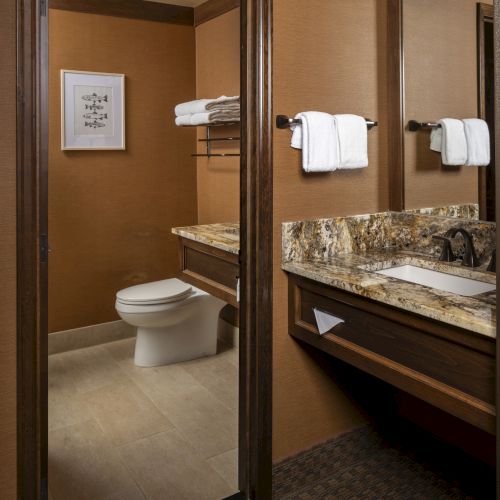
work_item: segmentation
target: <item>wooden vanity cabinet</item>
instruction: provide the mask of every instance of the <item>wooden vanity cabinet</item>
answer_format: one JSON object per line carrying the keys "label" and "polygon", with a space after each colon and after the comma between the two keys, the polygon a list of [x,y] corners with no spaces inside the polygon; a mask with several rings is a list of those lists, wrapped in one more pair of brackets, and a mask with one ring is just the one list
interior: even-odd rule
{"label": "wooden vanity cabinet", "polygon": [[223,300],[232,306],[238,308],[237,293],[237,285],[239,274],[239,256],[235,254],[185,238],[180,237],[179,249],[180,269],[178,276],[180,279]]}
{"label": "wooden vanity cabinet", "polygon": [[[438,322],[294,275],[289,274],[289,329],[292,336],[338,358],[492,434],[495,434],[495,410],[494,403],[495,381],[495,339]],[[323,336],[318,333],[313,307],[345,320]]]}

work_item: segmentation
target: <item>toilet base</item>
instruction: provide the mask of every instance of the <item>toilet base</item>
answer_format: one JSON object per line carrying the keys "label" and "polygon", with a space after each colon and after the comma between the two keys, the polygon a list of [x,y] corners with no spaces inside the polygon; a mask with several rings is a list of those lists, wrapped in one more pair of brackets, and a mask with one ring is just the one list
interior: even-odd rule
{"label": "toilet base", "polygon": [[220,311],[225,304],[217,299],[211,297],[208,301],[200,306],[199,310],[192,317],[177,324],[166,327],[151,328],[145,327],[137,327],[137,334],[134,361],[135,365],[142,367],[149,367],[167,365],[217,354],[218,324],[218,319]]}

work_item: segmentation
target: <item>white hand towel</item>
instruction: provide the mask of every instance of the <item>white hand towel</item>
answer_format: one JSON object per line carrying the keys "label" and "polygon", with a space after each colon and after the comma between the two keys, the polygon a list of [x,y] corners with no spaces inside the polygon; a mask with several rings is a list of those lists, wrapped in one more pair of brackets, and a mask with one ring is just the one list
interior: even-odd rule
{"label": "white hand towel", "polygon": [[175,107],[175,112],[176,116],[181,116],[202,113],[206,112],[208,110],[213,109],[218,107],[239,105],[239,96],[228,97],[226,96],[222,96],[216,99],[201,99],[187,102],[180,104]]}
{"label": "white hand towel", "polygon": [[297,149],[302,149],[302,167],[305,172],[331,172],[337,169],[339,165],[339,159],[337,142],[337,133],[335,120],[333,116],[329,114],[320,112],[306,112],[297,114],[296,118],[302,121],[302,125],[294,125],[291,127],[293,131],[291,146]]}
{"label": "white hand towel", "polygon": [[355,115],[343,114],[334,116],[337,126],[339,157],[339,169],[350,169],[363,168],[368,166],[368,137],[366,120],[362,117]]}
{"label": "white hand towel", "polygon": [[468,166],[488,166],[490,163],[490,135],[488,125],[484,120],[474,118],[472,119],[464,119],[463,121],[468,152],[466,164]]}
{"label": "white hand towel", "polygon": [[430,149],[433,151],[441,153],[442,149],[442,129],[441,127],[437,127],[432,129],[430,137]]}
{"label": "white hand towel", "polygon": [[441,135],[441,147],[442,163],[445,165],[456,166],[460,166],[465,164],[467,160],[467,141],[466,141],[464,124],[461,120],[455,119],[445,118],[438,121],[442,128]]}

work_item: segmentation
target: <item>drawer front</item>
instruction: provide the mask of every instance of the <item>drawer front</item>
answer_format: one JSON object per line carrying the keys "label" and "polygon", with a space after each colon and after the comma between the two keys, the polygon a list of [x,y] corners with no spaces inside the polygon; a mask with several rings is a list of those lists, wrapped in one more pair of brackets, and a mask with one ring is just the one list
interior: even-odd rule
{"label": "drawer front", "polygon": [[238,256],[209,246],[188,240],[182,239],[180,243],[180,264],[181,268],[179,278],[223,300],[234,307],[238,308],[237,293],[237,285],[239,274],[239,269]]}
{"label": "drawer front", "polygon": [[210,254],[204,253],[196,249],[185,247],[184,258],[184,269],[213,281],[231,289],[236,290],[237,281],[239,273],[239,266]]}
{"label": "drawer front", "polygon": [[346,302],[321,295],[305,288],[299,287],[295,315],[296,322],[311,331],[316,330],[314,307],[343,319],[344,323],[338,325],[326,336],[333,335],[351,342],[384,357],[464,392],[490,404],[494,404],[495,359],[486,353],[476,351],[446,339],[440,338],[421,330],[408,327],[352,306]]}

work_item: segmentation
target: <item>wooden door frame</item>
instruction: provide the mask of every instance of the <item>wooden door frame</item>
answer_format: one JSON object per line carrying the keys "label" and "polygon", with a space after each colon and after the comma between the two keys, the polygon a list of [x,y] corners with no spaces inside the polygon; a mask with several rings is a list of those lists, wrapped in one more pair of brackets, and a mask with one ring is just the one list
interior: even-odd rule
{"label": "wooden door frame", "polygon": [[387,32],[388,56],[387,76],[388,80],[388,124],[389,142],[388,146],[389,176],[389,209],[393,211],[403,211],[405,207],[405,181],[404,158],[405,110],[404,67],[403,36],[403,0],[388,0],[388,28]]}
{"label": "wooden door frame", "polygon": [[[240,498],[265,500],[271,498],[272,450],[271,445],[272,417],[272,143],[271,74],[271,42],[272,0],[242,0],[241,5],[241,42],[242,58],[241,79],[242,115],[247,118],[242,121],[241,190],[241,286],[243,301],[240,308],[240,335],[239,462]],[[48,393],[47,372],[48,333],[47,310],[48,278],[47,249],[48,99],[48,57],[47,0],[16,0],[17,10],[17,328],[17,382],[18,500],[47,500],[48,429],[47,422]]]}
{"label": "wooden door frame", "polygon": [[[476,15],[477,37],[477,60],[478,71],[477,84],[478,106],[478,117],[486,120],[487,116],[486,109],[486,103],[485,80],[486,75],[485,62],[485,23],[489,20],[493,21],[494,15],[494,6],[482,3],[477,3]],[[478,168],[478,188],[479,194],[478,199],[480,219],[483,215],[485,221],[487,218],[487,172],[485,168]]]}

